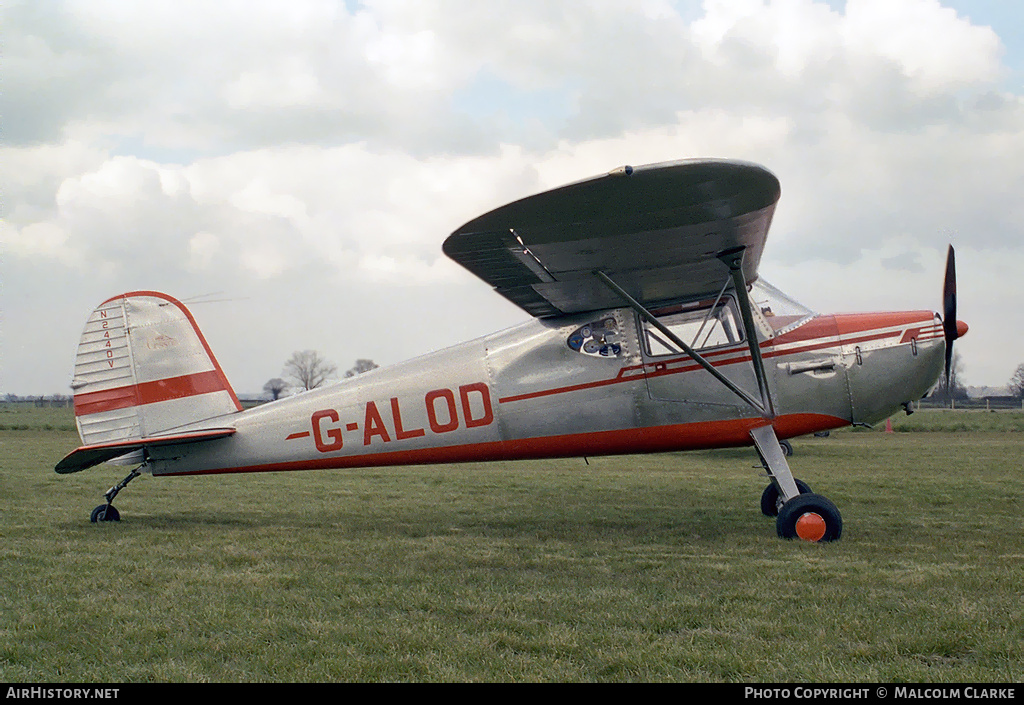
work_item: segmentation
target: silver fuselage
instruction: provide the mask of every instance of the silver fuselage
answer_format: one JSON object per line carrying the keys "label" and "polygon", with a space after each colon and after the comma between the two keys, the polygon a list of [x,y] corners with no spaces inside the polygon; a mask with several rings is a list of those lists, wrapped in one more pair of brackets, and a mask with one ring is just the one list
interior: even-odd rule
{"label": "silver fuselage", "polygon": [[[155,475],[271,471],[618,454],[751,445],[750,430],[770,423],[780,439],[886,418],[906,402],[917,400],[934,385],[943,368],[944,348],[940,318],[928,311],[810,316],[787,328],[759,327],[759,341],[775,416],[767,417],[752,408],[683,353],[653,355],[639,319],[629,308],[555,318],[535,319],[504,331],[222,418],[237,431],[229,437],[150,450],[147,469]],[[740,341],[702,351],[705,358],[740,388],[757,390],[748,343]],[[613,322],[617,346],[615,354],[586,353],[567,342],[594,320]]]}

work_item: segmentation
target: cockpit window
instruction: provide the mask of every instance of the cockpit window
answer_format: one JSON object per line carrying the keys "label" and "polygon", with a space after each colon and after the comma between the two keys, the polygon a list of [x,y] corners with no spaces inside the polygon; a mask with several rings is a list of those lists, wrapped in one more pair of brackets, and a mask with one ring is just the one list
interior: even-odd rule
{"label": "cockpit window", "polygon": [[571,333],[567,340],[567,344],[571,349],[588,355],[606,357],[616,357],[623,353],[622,337],[620,331],[620,325],[614,316],[610,315],[582,326]]}
{"label": "cockpit window", "polygon": [[[676,305],[652,311],[660,323],[669,329],[673,334],[692,348],[698,350],[736,343],[742,341],[742,327],[733,299],[726,297],[717,302],[707,301]],[[644,320],[643,328],[645,341],[649,354],[653,356],[677,354],[683,352],[656,327]]]}

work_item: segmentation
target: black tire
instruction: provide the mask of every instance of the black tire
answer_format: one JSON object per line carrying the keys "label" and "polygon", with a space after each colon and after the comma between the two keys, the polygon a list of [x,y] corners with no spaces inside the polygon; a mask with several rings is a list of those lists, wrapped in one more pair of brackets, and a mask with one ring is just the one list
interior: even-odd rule
{"label": "black tire", "polygon": [[780,443],[784,456],[789,457],[793,455],[793,448],[789,440],[781,440]]}
{"label": "black tire", "polygon": [[96,507],[91,513],[90,520],[93,523],[104,521],[120,521],[119,511],[111,505],[103,504]]}
{"label": "black tire", "polygon": [[[770,483],[762,493],[761,502],[761,511],[765,516],[774,517],[778,515],[779,507],[779,493],[774,483]],[[799,479],[794,479],[798,489],[801,494],[807,494],[812,492],[811,488],[806,483]]]}
{"label": "black tire", "polygon": [[[838,540],[842,532],[842,519],[838,507],[824,496],[810,493],[800,495],[786,502],[780,510],[777,519],[777,532],[779,537],[787,539],[799,538],[815,542],[826,542]],[[820,519],[823,523],[820,536],[809,537],[802,526],[798,527],[798,522],[810,520],[812,530]]]}

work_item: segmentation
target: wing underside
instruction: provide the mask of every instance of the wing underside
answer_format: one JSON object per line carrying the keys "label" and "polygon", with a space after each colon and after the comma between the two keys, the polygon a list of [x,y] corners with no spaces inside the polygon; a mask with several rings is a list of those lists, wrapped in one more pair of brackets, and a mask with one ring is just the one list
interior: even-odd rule
{"label": "wing underside", "polygon": [[643,305],[653,305],[719,292],[729,269],[717,257],[722,252],[742,248],[745,281],[754,282],[770,222],[780,194],[779,180],[762,166],[743,162],[718,160],[689,160],[632,168],[628,167],[516,201],[470,221],[446,239],[443,252],[494,287],[496,291],[534,316],[545,317],[620,306],[623,301],[594,275],[595,270],[607,274]]}

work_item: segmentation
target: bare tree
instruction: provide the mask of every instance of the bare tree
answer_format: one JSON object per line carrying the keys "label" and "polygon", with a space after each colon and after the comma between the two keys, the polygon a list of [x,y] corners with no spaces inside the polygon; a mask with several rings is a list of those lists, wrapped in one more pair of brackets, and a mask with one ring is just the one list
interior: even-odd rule
{"label": "bare tree", "polygon": [[378,367],[380,367],[370,359],[357,359],[354,367],[345,373],[346,378],[355,376],[369,371]]}
{"label": "bare tree", "polygon": [[320,356],[318,352],[312,350],[296,351],[285,364],[284,369],[285,376],[296,381],[298,387],[304,390],[310,390],[321,386],[336,373],[337,367]]}
{"label": "bare tree", "polygon": [[1020,399],[1024,399],[1024,364],[1019,364],[1009,382],[1009,388],[1010,394]]}
{"label": "bare tree", "polygon": [[280,378],[273,378],[266,383],[263,388],[264,391],[271,396],[272,400],[276,400],[280,398],[281,394],[289,387],[286,381]]}

